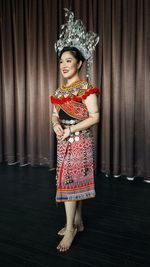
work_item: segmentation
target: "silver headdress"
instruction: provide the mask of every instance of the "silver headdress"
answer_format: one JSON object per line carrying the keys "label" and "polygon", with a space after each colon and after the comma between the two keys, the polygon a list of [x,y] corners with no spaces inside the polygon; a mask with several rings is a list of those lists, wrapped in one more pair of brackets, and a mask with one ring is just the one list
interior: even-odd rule
{"label": "silver headdress", "polygon": [[92,53],[96,46],[99,41],[99,37],[96,33],[89,31],[91,32],[86,32],[86,29],[81,20],[75,20],[74,17],[74,13],[66,8],[64,8],[65,12],[65,16],[68,16],[68,21],[64,24],[61,27],[61,32],[59,36],[59,40],[55,43],[55,47],[56,53],[57,51],[59,56],[64,47],[74,47],[78,49],[87,62],[87,78],[89,81],[90,75],[90,67],[93,62],[93,57]]}

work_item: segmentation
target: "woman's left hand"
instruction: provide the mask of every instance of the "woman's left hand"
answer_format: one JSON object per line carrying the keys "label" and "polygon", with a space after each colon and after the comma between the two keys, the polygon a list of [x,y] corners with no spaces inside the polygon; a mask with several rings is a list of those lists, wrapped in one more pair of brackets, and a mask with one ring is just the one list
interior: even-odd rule
{"label": "woman's left hand", "polygon": [[64,132],[60,140],[62,141],[66,139],[66,138],[70,136],[70,128],[66,128],[65,130],[64,128]]}

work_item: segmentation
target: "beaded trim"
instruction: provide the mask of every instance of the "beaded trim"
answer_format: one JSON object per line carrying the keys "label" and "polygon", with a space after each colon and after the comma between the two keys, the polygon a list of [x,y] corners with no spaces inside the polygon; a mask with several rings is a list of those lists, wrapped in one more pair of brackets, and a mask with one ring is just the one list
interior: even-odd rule
{"label": "beaded trim", "polygon": [[61,96],[61,98],[51,96],[51,103],[54,104],[60,104],[60,105],[66,102],[73,100],[73,101],[82,102],[82,100],[85,100],[89,95],[95,93],[98,97],[99,93],[99,90],[96,88],[92,88],[87,91],[81,96],[70,95],[63,97],[65,96]]}
{"label": "beaded trim", "polygon": [[78,89],[78,87],[80,87],[83,83],[87,84],[87,81],[82,80],[78,80],[78,81],[72,83],[68,86],[64,86],[64,85],[59,87],[61,90],[66,91],[67,91],[74,88]]}
{"label": "beaded trim", "polygon": [[62,98],[60,97],[65,97],[71,94],[77,93],[79,90],[88,85],[89,84],[85,81],[79,81],[81,82],[76,83],[78,82],[72,84],[71,86],[66,87],[62,86],[57,89],[55,93],[55,97]]}

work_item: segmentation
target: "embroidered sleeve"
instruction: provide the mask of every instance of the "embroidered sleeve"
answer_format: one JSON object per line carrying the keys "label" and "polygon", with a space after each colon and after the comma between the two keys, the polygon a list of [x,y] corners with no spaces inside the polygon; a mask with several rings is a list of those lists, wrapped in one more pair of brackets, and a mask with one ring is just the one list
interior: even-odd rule
{"label": "embroidered sleeve", "polygon": [[[50,96],[50,102],[53,104],[59,104],[57,102],[58,96],[58,92],[57,94],[58,89],[54,91],[56,92],[52,93],[54,94]],[[55,102],[55,100],[56,100],[56,101]]]}
{"label": "embroidered sleeve", "polygon": [[95,93],[98,97],[99,93],[99,89],[95,87],[91,84],[89,84],[88,83],[87,88],[83,89],[80,90],[78,94],[78,95],[80,98],[85,100],[90,94],[94,94]]}

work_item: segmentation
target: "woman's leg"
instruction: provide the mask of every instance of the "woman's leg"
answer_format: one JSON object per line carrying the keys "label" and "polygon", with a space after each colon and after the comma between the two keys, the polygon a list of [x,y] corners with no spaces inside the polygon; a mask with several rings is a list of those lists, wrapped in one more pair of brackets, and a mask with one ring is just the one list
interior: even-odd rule
{"label": "woman's leg", "polygon": [[74,228],[74,221],[76,210],[77,202],[75,201],[71,201],[73,202],[66,201],[68,202],[65,202],[66,219],[67,224],[66,225],[66,229],[70,229]]}
{"label": "woman's leg", "polygon": [[74,222],[76,210],[76,205],[78,204],[74,201],[75,202],[65,202],[66,219],[67,223],[66,224],[66,229],[65,234],[63,238],[57,247],[58,250],[61,251],[65,251],[69,249],[72,243],[76,233],[77,233],[77,228],[74,227]]}
{"label": "woman's leg", "polygon": [[78,201],[77,204],[76,213],[75,214],[75,218],[74,222],[77,227],[79,231],[82,231],[83,226],[82,213],[82,201]]}
{"label": "woman's leg", "polygon": [[[82,201],[77,201],[75,215],[74,223],[77,227],[77,229],[79,232],[84,230],[83,222],[82,217]],[[64,235],[65,234],[66,226],[64,227],[60,230],[59,230],[58,234],[60,235]]]}

